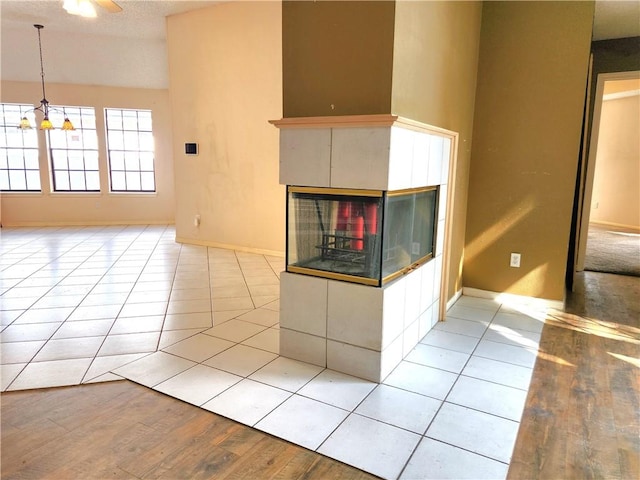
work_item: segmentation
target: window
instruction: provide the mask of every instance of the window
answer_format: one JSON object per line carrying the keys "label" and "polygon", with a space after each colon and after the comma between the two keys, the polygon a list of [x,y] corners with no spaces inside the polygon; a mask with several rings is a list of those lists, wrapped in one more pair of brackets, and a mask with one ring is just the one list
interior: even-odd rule
{"label": "window", "polygon": [[106,109],[107,145],[109,160],[110,186],[111,192],[155,192],[154,147],[151,110],[144,110]]}
{"label": "window", "polygon": [[53,188],[55,192],[67,191],[100,192],[98,154],[98,144],[95,119],[95,110],[91,107],[64,107],[52,107],[57,110],[50,111],[50,118],[54,125],[62,125],[64,118],[64,111],[75,127],[75,131],[51,130],[47,131],[52,169]]}
{"label": "window", "polygon": [[0,191],[41,191],[41,187],[38,156],[38,145],[37,130],[33,129],[23,130],[18,127],[23,116],[28,117],[32,125],[36,122],[32,105],[12,104],[0,104]]}

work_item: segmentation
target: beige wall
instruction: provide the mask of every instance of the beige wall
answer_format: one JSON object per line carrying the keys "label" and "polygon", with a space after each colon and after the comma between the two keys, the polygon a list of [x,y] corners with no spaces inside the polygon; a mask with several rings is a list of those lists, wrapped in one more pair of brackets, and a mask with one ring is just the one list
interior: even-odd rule
{"label": "beige wall", "polygon": [[[590,220],[592,222],[640,229],[640,95],[602,101],[601,113],[592,197]],[[618,82],[607,82],[604,89],[607,94],[607,84]]]}
{"label": "beige wall", "polygon": [[[466,243],[463,282],[465,287],[558,300],[564,298],[564,283],[581,129],[594,6],[592,2],[505,2],[484,2],[468,201]],[[510,252],[522,253],[521,268],[509,267]]]}
{"label": "beige wall", "polygon": [[[278,183],[279,131],[267,122],[282,117],[281,6],[280,2],[232,2],[167,18],[170,91],[173,117],[176,199],[176,230],[178,239],[187,242],[284,253],[285,192]],[[184,142],[198,142],[199,156],[184,156]],[[201,215],[201,226],[194,227],[194,215]]]}
{"label": "beige wall", "polygon": [[[47,83],[47,97],[55,104],[95,107],[98,139],[101,193],[52,193],[46,150],[44,133],[39,132],[42,193],[2,193],[1,218],[4,226],[34,225],[121,224],[173,223],[174,209],[173,167],[169,96],[167,90],[125,88]],[[156,194],[109,193],[104,120],[104,111],[106,107],[119,108],[148,109],[152,110],[155,145]],[[7,103],[19,103],[32,104],[41,98],[41,87],[39,83],[2,81],[0,101]]]}
{"label": "beige wall", "polygon": [[462,288],[462,266],[464,247],[467,200],[467,193],[476,84],[482,6],[481,2],[464,2],[436,1],[422,2],[398,1],[396,5],[392,100],[392,113],[457,132],[459,136],[458,158],[453,215],[449,280],[447,290],[449,298]]}

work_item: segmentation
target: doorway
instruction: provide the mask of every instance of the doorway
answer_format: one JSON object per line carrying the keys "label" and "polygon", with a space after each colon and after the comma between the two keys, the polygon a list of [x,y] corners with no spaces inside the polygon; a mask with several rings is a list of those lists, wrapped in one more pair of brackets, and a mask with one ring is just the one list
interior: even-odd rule
{"label": "doorway", "polygon": [[598,74],[597,80],[592,129],[585,177],[582,216],[578,223],[577,255],[574,273],[586,270],[619,274],[640,276],[640,201],[638,197],[640,182],[640,71]]}

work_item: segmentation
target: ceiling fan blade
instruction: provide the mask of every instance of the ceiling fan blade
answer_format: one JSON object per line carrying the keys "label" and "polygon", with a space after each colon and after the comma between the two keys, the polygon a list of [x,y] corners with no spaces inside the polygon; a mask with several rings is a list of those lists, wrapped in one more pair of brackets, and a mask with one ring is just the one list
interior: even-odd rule
{"label": "ceiling fan blade", "polygon": [[95,0],[98,5],[106,10],[111,13],[117,13],[122,11],[122,7],[121,7],[116,3],[112,0]]}

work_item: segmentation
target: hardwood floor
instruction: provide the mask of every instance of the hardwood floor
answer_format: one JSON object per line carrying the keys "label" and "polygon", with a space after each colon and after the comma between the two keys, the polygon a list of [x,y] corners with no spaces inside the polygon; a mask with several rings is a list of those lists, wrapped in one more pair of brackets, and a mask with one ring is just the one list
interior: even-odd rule
{"label": "hardwood floor", "polygon": [[343,479],[364,480],[377,478],[354,468],[201,409],[166,396],[128,381],[120,381],[79,386],[3,393],[0,398],[2,411],[1,452],[1,479],[132,479],[136,478],[179,479]]}
{"label": "hardwood floor", "polygon": [[512,479],[590,479],[597,478],[636,479],[640,477],[640,278],[585,272],[581,276],[575,293],[568,295],[565,311],[552,313],[543,330],[539,352],[508,476]]}

